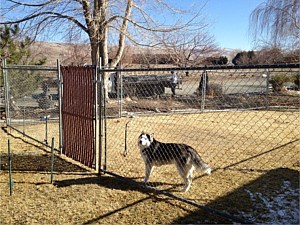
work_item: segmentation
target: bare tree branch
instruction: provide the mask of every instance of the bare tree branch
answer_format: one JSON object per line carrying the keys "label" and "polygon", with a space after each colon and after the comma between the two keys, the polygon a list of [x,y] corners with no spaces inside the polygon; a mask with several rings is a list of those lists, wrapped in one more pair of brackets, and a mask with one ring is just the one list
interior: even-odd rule
{"label": "bare tree branch", "polygon": [[8,1],[18,5],[33,7],[39,7],[47,5],[53,3],[61,1],[59,0],[52,0],[39,4],[32,4],[24,3],[12,0],[6,0]]}
{"label": "bare tree branch", "polygon": [[[40,36],[48,32],[57,35],[59,31],[66,36],[69,33],[83,33],[88,40],[90,45],[92,64],[97,64],[100,56],[103,66],[107,66],[109,54],[108,47],[108,40],[113,45],[118,46],[112,65],[116,65],[122,58],[127,40],[135,45],[154,46],[158,45],[163,46],[162,35],[184,30],[183,33],[190,33],[204,29],[201,16],[201,5],[195,0],[196,6],[194,10],[187,7],[183,9],[176,7],[174,2],[167,0],[65,0],[34,0],[26,2],[19,0],[7,0],[1,12],[1,16],[5,22],[1,21],[0,24],[20,24],[24,31],[28,30],[35,35]],[[184,45],[182,39],[181,42],[174,42],[172,45],[181,44],[181,48],[176,49],[179,55],[185,50],[182,46],[190,47],[192,51],[186,54],[187,58],[196,57],[194,52],[199,51],[200,46]],[[203,45],[205,45],[205,40],[203,40]],[[195,12],[196,8],[200,9]],[[205,47],[201,47],[204,51]]]}
{"label": "bare tree branch", "polygon": [[[59,13],[51,12],[39,12],[41,13],[31,15],[18,20],[12,21],[10,21],[0,22],[0,24],[18,24],[23,22],[28,21],[35,18],[40,17],[44,15],[49,15],[48,19],[51,18],[57,18],[66,19],[73,22],[77,25],[83,30],[86,32],[88,32],[88,29],[87,31],[86,27],[73,17],[72,16],[64,15]],[[45,21],[45,19],[42,20]]]}
{"label": "bare tree branch", "polygon": [[299,18],[300,10],[300,0],[268,0],[261,4],[251,13],[250,18],[250,30],[255,40],[257,40],[265,35],[267,40],[271,41],[275,46],[278,44],[282,44],[285,42],[291,42],[290,44],[294,45],[298,42],[299,44],[300,24],[300,16]]}
{"label": "bare tree branch", "polygon": [[127,30],[127,26],[128,22],[127,18],[131,17],[130,16],[133,4],[133,0],[128,0],[127,3],[127,7],[125,11],[125,19],[124,19],[120,29],[119,38],[119,45],[117,53],[114,60],[113,59],[112,66],[118,65],[117,64],[120,60],[123,54],[125,41],[125,31]]}

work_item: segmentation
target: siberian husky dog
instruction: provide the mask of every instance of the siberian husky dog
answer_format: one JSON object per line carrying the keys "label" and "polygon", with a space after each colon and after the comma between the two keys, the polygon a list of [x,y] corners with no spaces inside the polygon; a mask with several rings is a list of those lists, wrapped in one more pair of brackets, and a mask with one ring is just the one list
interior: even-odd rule
{"label": "siberian husky dog", "polygon": [[153,134],[142,132],[138,139],[138,145],[140,149],[140,152],[145,164],[145,175],[144,182],[147,183],[149,177],[153,170],[155,166],[160,166],[170,164],[175,164],[178,171],[180,175],[184,181],[185,185],[182,191],[186,192],[189,190],[192,183],[192,174],[195,169],[199,168],[207,174],[211,174],[211,168],[203,161],[198,153],[191,147],[185,144],[167,143],[163,143],[158,141],[154,139]]}

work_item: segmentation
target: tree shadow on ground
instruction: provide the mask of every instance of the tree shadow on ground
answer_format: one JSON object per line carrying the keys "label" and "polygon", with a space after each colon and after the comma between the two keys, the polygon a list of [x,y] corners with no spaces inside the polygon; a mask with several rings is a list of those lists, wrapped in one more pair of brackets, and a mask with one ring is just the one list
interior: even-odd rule
{"label": "tree shadow on ground", "polygon": [[[221,212],[225,212],[230,217],[220,220],[221,223],[233,223],[237,217],[238,218],[245,223],[270,223],[265,216],[270,210],[262,198],[267,199],[271,199],[271,201],[282,194],[282,185],[287,182],[295,189],[299,188],[299,171],[285,168],[278,168],[270,171],[261,176],[257,179],[242,186],[230,193],[213,201],[204,207],[215,209]],[[206,214],[205,210],[199,209],[183,217],[176,219],[171,223],[178,224],[201,223],[208,223],[207,221],[210,221],[210,215]],[[289,218],[281,218],[282,220],[292,224],[296,221],[289,221]],[[253,199],[254,195],[258,196],[255,202]],[[201,221],[204,215],[206,217],[206,221]],[[289,208],[285,208],[281,211],[289,210]],[[284,205],[281,207],[289,207],[288,205]],[[297,204],[299,209],[299,200]],[[298,200],[299,198],[299,192],[298,194]],[[233,218],[230,218],[231,214]],[[279,220],[280,218],[274,218]],[[288,196],[289,198],[293,196]]]}
{"label": "tree shadow on ground", "polygon": [[[31,171],[42,172],[50,172],[51,170],[51,154],[49,153],[44,153],[42,154],[13,154],[11,155],[12,165],[12,171],[15,172],[27,172]],[[83,168],[79,166],[66,161],[57,156],[54,156],[54,172],[85,172],[87,171]],[[1,160],[0,165],[0,170],[9,170],[8,155],[7,153],[3,154],[3,152],[0,156]]]}

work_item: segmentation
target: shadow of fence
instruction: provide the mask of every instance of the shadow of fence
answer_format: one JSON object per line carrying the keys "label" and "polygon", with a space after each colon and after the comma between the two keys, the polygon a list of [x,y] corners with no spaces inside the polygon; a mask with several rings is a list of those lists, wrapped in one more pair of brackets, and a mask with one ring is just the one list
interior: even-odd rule
{"label": "shadow of fence", "polygon": [[[51,170],[51,154],[49,153],[44,153],[42,154],[13,154],[11,155],[12,161],[12,171],[15,172],[28,172],[32,171],[37,172],[50,172]],[[55,155],[54,160],[54,171],[57,172],[86,172],[86,170],[85,169],[81,167],[66,161]],[[5,171],[9,169],[8,158],[8,154],[3,152],[0,156],[1,161],[0,164],[0,170],[4,170]]]}

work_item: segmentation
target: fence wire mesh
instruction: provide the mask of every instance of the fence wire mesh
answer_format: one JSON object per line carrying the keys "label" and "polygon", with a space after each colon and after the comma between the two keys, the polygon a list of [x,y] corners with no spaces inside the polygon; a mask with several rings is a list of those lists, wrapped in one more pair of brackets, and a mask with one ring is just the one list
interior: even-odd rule
{"label": "fence wire mesh", "polygon": [[[297,80],[299,85],[299,69],[295,68],[270,68],[232,69],[203,69],[187,70],[178,68],[174,70],[177,75],[176,89],[172,93],[171,71],[167,69],[122,71],[123,70],[110,71],[108,90],[109,101],[101,106],[106,108],[101,111],[106,120],[105,138],[103,162],[110,170],[125,176],[141,176],[141,170],[136,168],[135,161],[143,168],[143,162],[137,144],[137,139],[143,130],[154,135],[155,139],[165,142],[185,143],[191,146],[201,153],[202,159],[215,168],[261,169],[283,167],[297,163],[296,150],[297,141],[299,137],[298,125],[299,121],[299,94]],[[59,114],[59,100],[57,72],[57,68],[29,67],[16,66],[5,69],[8,103],[8,124],[27,135],[46,143],[54,136],[59,141],[59,126],[58,122]],[[273,153],[277,153],[272,157],[265,157]],[[118,165],[118,157],[123,166]],[[287,149],[287,153],[280,149]]]}
{"label": "fence wire mesh", "polygon": [[[295,85],[299,79],[299,68],[258,68],[234,69],[192,70],[176,69],[177,81],[175,93],[172,92],[170,81],[172,75],[170,70],[152,71],[123,71],[119,70],[110,74],[111,85],[108,91],[109,99],[105,109],[107,118],[106,122],[104,151],[106,156],[104,162],[104,168],[119,175],[143,182],[145,177],[151,172],[147,185],[161,190],[180,191],[186,187],[185,183],[190,184],[192,174],[187,171],[190,167],[186,166],[194,156],[190,159],[188,154],[193,155],[190,150],[182,146],[166,145],[161,143],[172,143],[185,144],[192,147],[200,156],[202,160],[212,168],[213,172],[212,176],[204,176],[207,171],[205,165],[203,172],[194,172],[194,176],[189,197],[202,204],[206,204],[215,198],[247,183],[268,171],[280,168],[299,168],[299,90],[299,86]],[[140,136],[143,131],[150,136]],[[152,142],[152,134],[156,141]],[[152,172],[152,166],[156,167]]]}
{"label": "fence wire mesh", "polygon": [[[241,216],[240,211],[250,213],[254,206],[245,200],[252,196],[250,192],[261,192],[267,195],[273,191],[272,187],[280,187],[282,178],[290,180],[294,187],[300,185],[289,179],[299,173],[299,120],[300,116],[299,85],[299,65],[292,66],[257,68],[238,68],[234,67],[220,68],[174,68],[176,85],[172,84],[172,74],[170,69],[99,70],[107,73],[109,77],[108,85],[103,87],[103,91],[106,95],[99,95],[99,99],[106,96],[110,98],[101,102],[99,112],[99,133],[95,132],[95,141],[100,136],[100,142],[96,144],[102,149],[99,155],[102,170],[143,183],[148,175],[147,185],[160,190],[166,190],[178,196],[218,210],[226,211],[232,215]],[[4,69],[7,103],[7,123],[13,128],[45,144],[53,137],[59,141],[59,102],[60,96],[57,80],[58,68],[50,69],[16,67]],[[194,171],[193,178],[190,170],[192,161],[196,161],[193,166],[202,165],[202,171]],[[184,188],[190,187],[189,193],[179,192]],[[212,170],[212,174],[207,177],[208,165]],[[61,147],[57,140],[55,148]],[[148,134],[141,136],[142,131]],[[175,143],[168,146],[164,143]],[[202,161],[199,162],[198,153]],[[152,166],[156,167],[151,171]]]}
{"label": "fence wire mesh", "polygon": [[57,68],[45,67],[38,66],[34,67],[24,66],[8,66],[4,65],[4,74],[6,102],[6,120],[8,126],[29,137],[39,142],[49,146],[51,143],[51,138],[55,137],[55,148],[59,150],[59,127],[58,123],[59,117],[59,109],[58,76]]}

